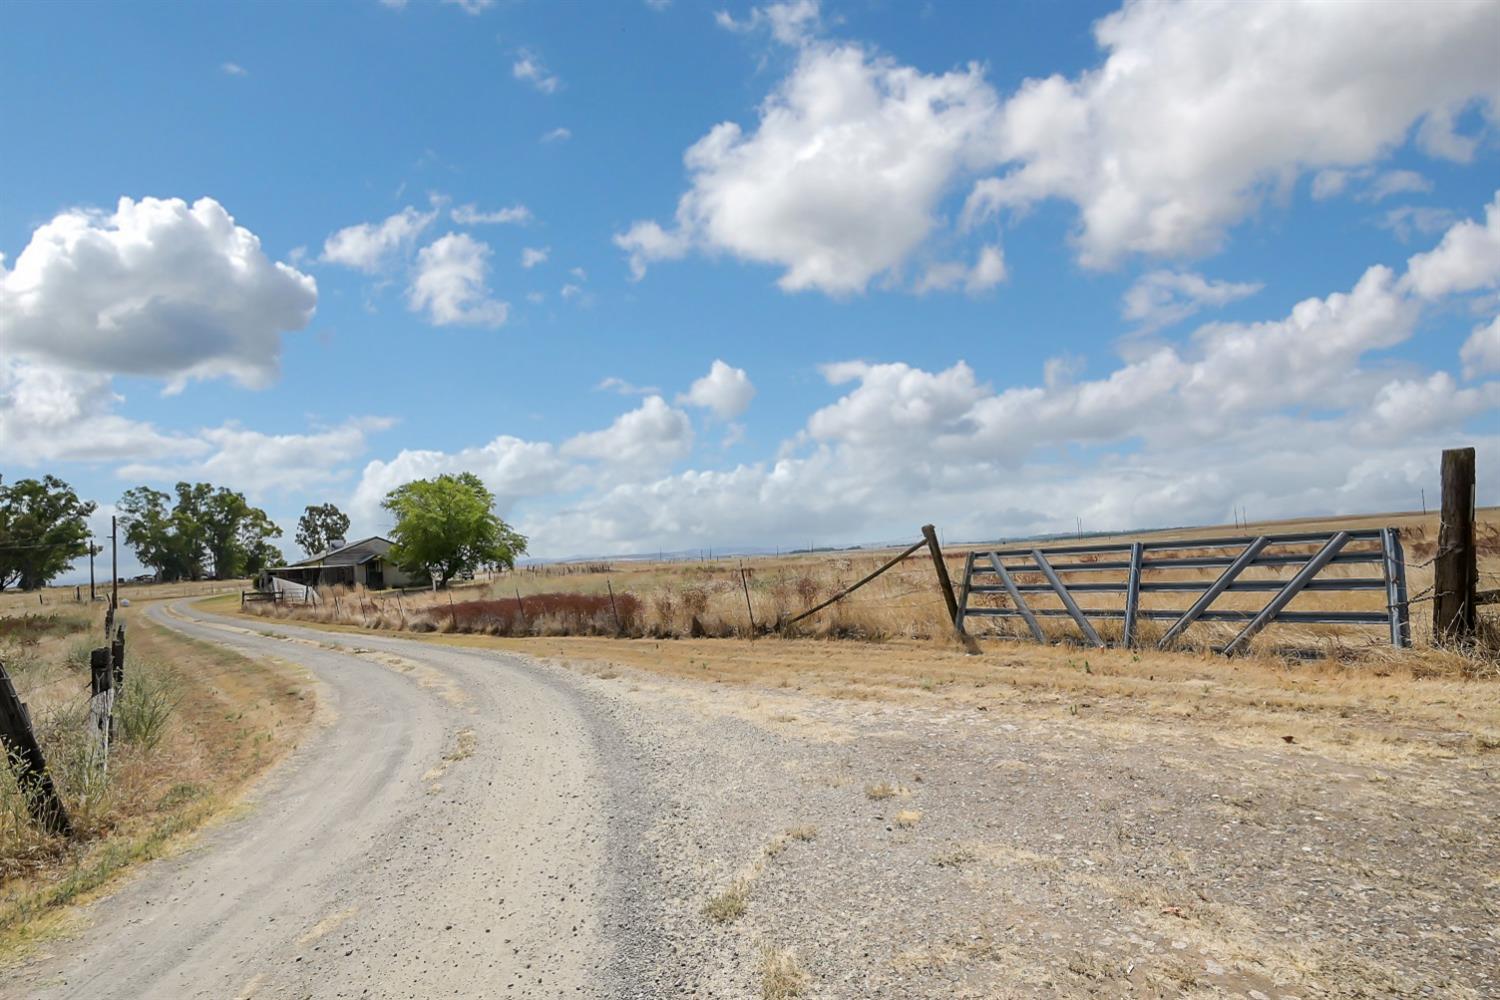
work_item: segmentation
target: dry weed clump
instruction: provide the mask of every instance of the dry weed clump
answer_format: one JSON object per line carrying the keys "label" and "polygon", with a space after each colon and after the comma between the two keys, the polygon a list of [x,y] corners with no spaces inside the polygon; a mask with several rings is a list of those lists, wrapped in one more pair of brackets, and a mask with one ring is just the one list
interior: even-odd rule
{"label": "dry weed clump", "polygon": [[715,923],[729,923],[744,915],[748,908],[750,889],[750,881],[742,876],[731,881],[726,888],[710,897],[704,907],[704,914]]}
{"label": "dry weed clump", "polygon": [[809,978],[793,951],[766,945],[761,950],[761,993],[763,1000],[791,1000],[802,995],[808,984]]}

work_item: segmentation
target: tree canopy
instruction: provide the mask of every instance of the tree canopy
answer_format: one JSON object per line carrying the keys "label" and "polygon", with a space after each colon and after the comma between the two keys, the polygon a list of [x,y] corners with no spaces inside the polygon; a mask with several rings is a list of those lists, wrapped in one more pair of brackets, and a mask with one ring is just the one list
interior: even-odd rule
{"label": "tree canopy", "polygon": [[0,487],[0,592],[14,585],[26,590],[44,586],[68,567],[74,559],[89,554],[89,532],[87,518],[97,508],[93,502],[82,501],[68,484],[48,474],[42,479],[24,479]]}
{"label": "tree canopy", "polygon": [[477,476],[468,472],[455,475],[445,474],[432,479],[409,482],[387,493],[382,505],[396,517],[391,558],[408,573],[425,574],[444,587],[457,574],[489,565],[512,567],[516,558],[526,552],[527,539],[494,514],[494,497]]}
{"label": "tree canopy", "polygon": [[249,504],[243,494],[209,484],[180,482],[175,486],[176,502],[170,494],[143,486],[126,491],[120,502],[126,543],[132,547],[141,563],[155,570],[163,580],[229,579],[253,574],[282,560],[281,551],[269,541],[283,533],[264,511]]}
{"label": "tree canopy", "polygon": [[308,505],[299,520],[295,540],[308,556],[327,551],[335,539],[347,539],[347,532],[350,526],[350,519],[331,502],[319,505]]}

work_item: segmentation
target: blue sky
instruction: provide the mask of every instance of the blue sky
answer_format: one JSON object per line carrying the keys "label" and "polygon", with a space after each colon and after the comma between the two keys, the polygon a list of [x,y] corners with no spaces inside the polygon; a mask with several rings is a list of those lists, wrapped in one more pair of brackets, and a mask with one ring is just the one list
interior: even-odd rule
{"label": "blue sky", "polygon": [[0,11],[0,84],[7,95],[0,182],[0,472],[12,478],[52,471],[107,508],[128,486],[205,479],[242,489],[290,529],[304,504],[335,501],[367,532],[387,529],[379,496],[413,476],[468,469],[483,476],[539,555],[900,539],[931,519],[951,537],[1225,521],[1239,505],[1263,517],[1412,508],[1433,485],[1438,448],[1495,441],[1500,362],[1500,212],[1497,196],[1500,9],[1492,4],[813,4],[369,2],[308,5],[7,4]]}

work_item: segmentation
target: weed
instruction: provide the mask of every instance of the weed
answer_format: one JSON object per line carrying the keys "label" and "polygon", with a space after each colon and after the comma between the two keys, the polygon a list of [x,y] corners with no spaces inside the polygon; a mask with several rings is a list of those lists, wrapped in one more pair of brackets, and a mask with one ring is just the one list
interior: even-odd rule
{"label": "weed", "polygon": [[115,704],[115,716],[121,737],[147,751],[154,750],[164,737],[170,719],[180,701],[180,680],[167,668],[144,662],[137,662],[127,672],[124,684]]}
{"label": "weed", "polygon": [[727,923],[736,920],[747,911],[750,887],[748,879],[741,877],[735,879],[722,891],[710,897],[704,908],[705,915],[716,923]]}
{"label": "weed", "polygon": [[790,1000],[801,995],[808,982],[808,976],[791,950],[765,945],[761,952],[761,976],[762,984],[761,995],[764,1000]]}

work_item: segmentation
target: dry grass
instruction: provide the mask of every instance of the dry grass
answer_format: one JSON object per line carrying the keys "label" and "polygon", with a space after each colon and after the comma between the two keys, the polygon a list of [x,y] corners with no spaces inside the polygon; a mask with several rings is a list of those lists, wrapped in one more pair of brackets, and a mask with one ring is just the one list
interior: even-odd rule
{"label": "dry grass", "polygon": [[302,677],[281,666],[246,659],[226,650],[170,633],[128,610],[127,682],[116,709],[121,735],[113,747],[107,771],[100,767],[86,728],[89,670],[69,653],[102,637],[102,606],[67,609],[73,623],[24,646],[8,645],[3,653],[19,688],[29,705],[47,761],[78,832],[72,842],[46,835],[30,824],[9,771],[0,773],[0,959],[14,956],[50,927],[61,907],[98,889],[134,862],[162,855],[181,837],[228,804],[247,781],[282,754],[313,710]]}
{"label": "dry grass", "polygon": [[867,798],[873,800],[883,800],[909,794],[901,786],[886,782],[880,782],[865,786],[864,793]]}
{"label": "dry grass", "polygon": [[715,923],[729,923],[744,915],[748,908],[750,889],[750,879],[743,877],[736,877],[724,889],[710,897],[704,907],[704,914]]}
{"label": "dry grass", "polygon": [[923,813],[919,810],[905,809],[899,811],[894,818],[894,823],[898,828],[907,829],[914,827],[921,821]]}
{"label": "dry grass", "polygon": [[788,1000],[801,996],[808,984],[809,978],[793,951],[766,945],[762,948],[760,959],[761,983],[761,995],[764,1000]]}

